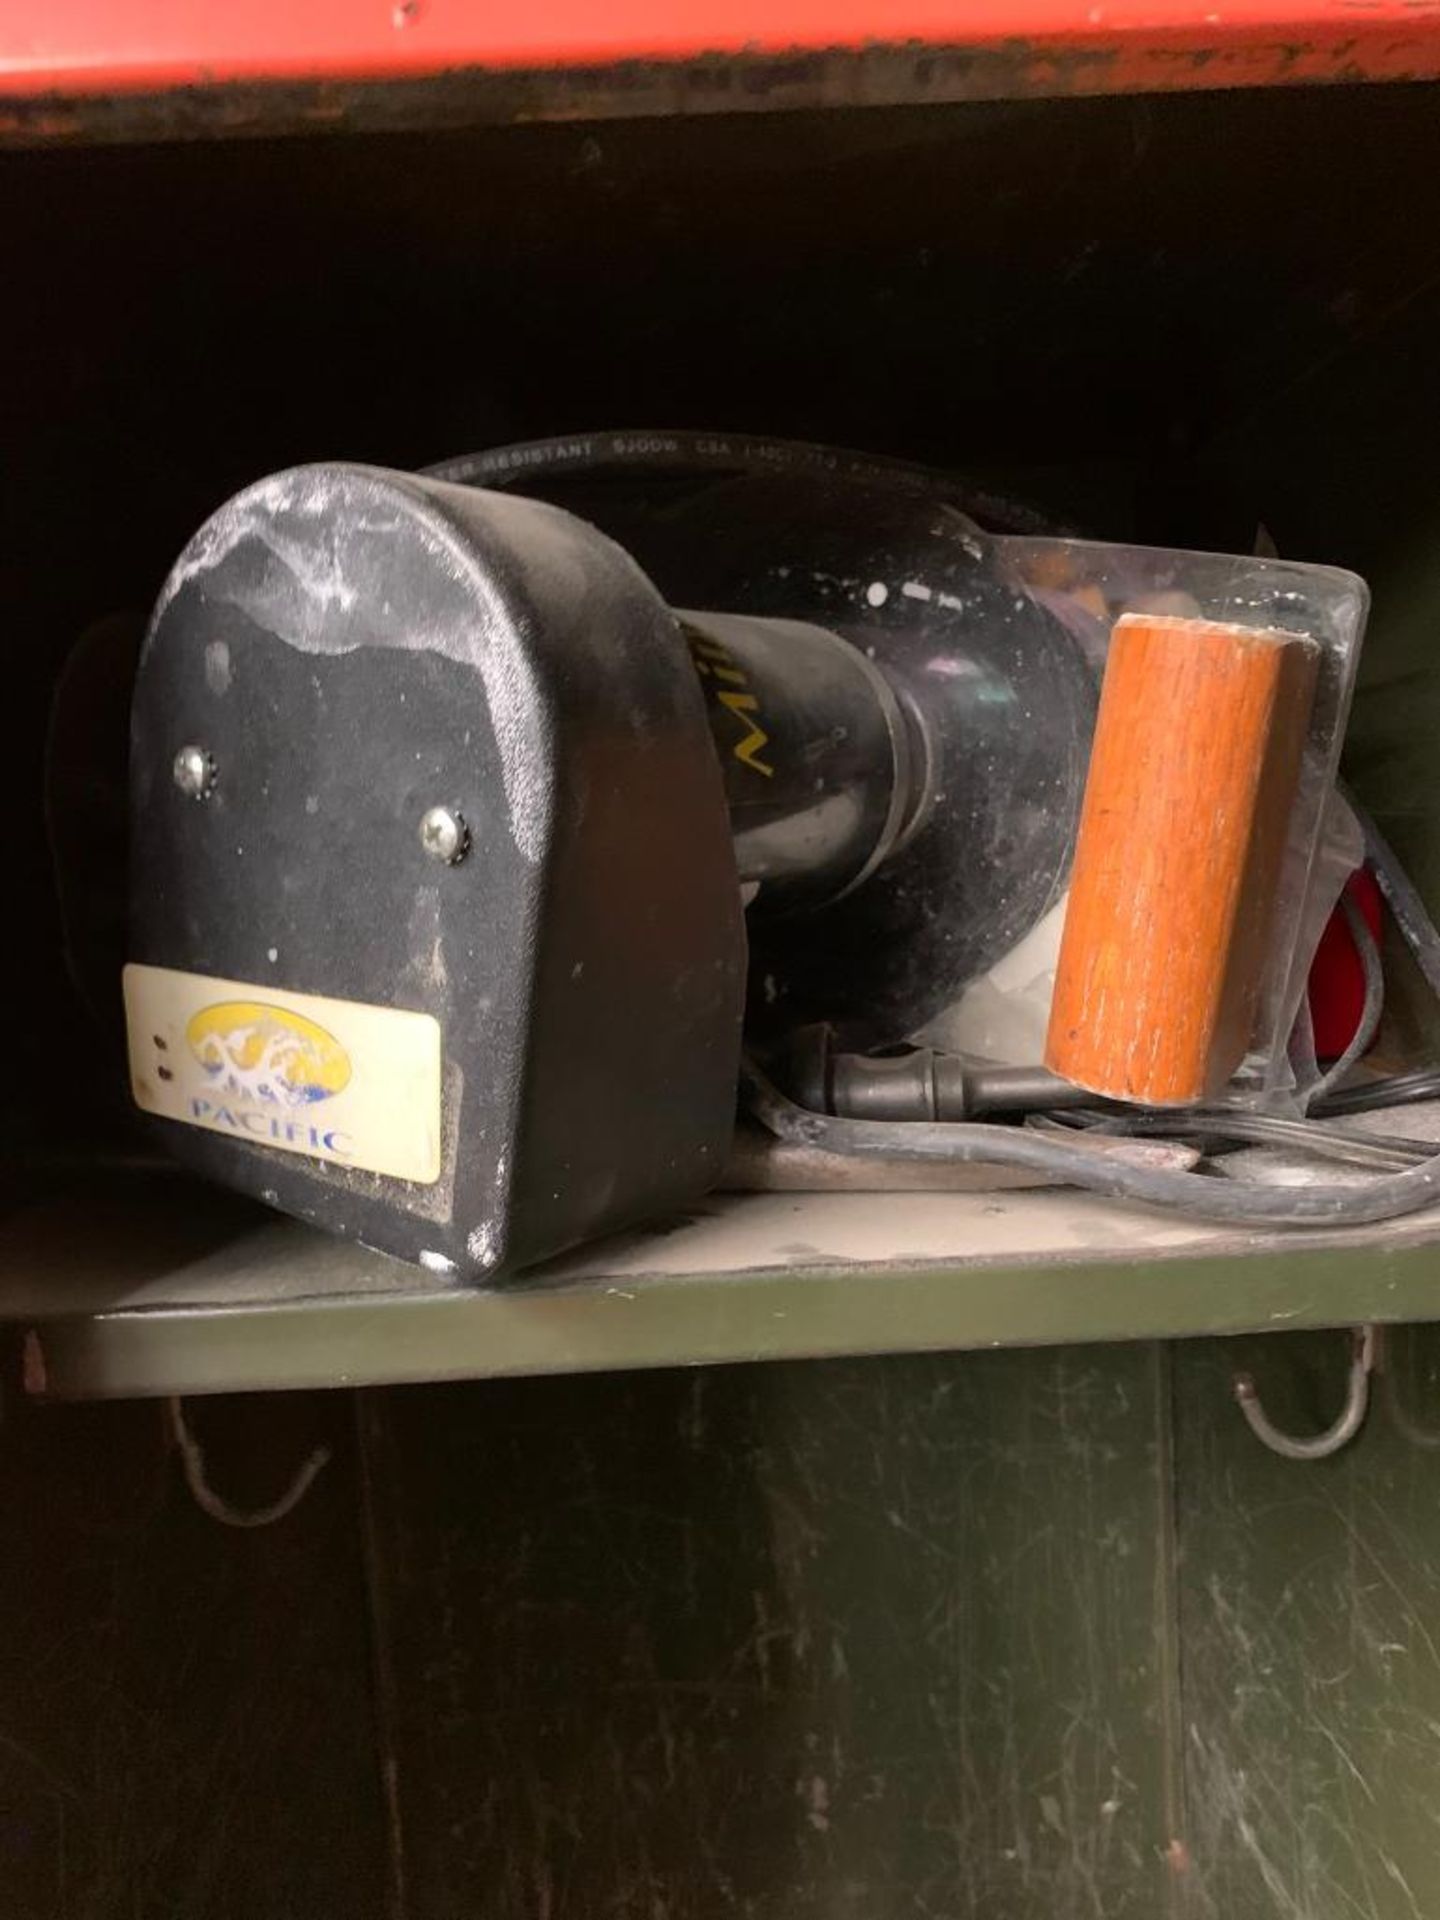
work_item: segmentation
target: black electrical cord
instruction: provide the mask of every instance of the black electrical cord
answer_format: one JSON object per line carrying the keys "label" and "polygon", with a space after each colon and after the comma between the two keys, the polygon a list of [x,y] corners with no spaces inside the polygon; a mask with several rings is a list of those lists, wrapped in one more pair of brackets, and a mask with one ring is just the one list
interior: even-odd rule
{"label": "black electrical cord", "polygon": [[1157,1137],[1204,1141],[1212,1155],[1217,1149],[1254,1144],[1292,1148],[1343,1164],[1378,1172],[1402,1171],[1422,1163],[1440,1151],[1440,1143],[1398,1136],[1344,1132],[1319,1121],[1241,1110],[1172,1109],[1132,1111],[1057,1110],[1038,1117],[1073,1130],[1119,1137]]}
{"label": "black electrical cord", "polygon": [[1341,892],[1339,904],[1362,964],[1364,979],[1364,999],[1360,1019],[1348,1045],[1311,1090],[1310,1105],[1334,1091],[1373,1043],[1382,1015],[1384,983],[1379,946],[1363,914],[1345,890]]}
{"label": "black electrical cord", "polygon": [[1440,1100],[1440,1068],[1426,1067],[1362,1082],[1330,1093],[1311,1103],[1310,1112],[1314,1117],[1336,1117]]}
{"label": "black electrical cord", "polygon": [[794,473],[871,482],[953,505],[991,533],[1054,537],[1069,530],[1023,504],[934,469],[879,456],[766,436],[669,430],[593,431],[502,446],[455,456],[421,469],[430,477],[493,490],[520,490],[547,477],[638,472],[692,479],[701,472],[718,477]]}
{"label": "black electrical cord", "polygon": [[1231,1225],[1343,1227],[1392,1219],[1440,1202],[1440,1151],[1408,1171],[1382,1175],[1360,1186],[1319,1184],[1302,1187],[1248,1185],[1201,1174],[1152,1169],[1095,1155],[1076,1145],[1026,1129],[985,1123],[895,1122],[842,1119],[801,1109],[782,1094],[748,1056],[742,1067],[742,1091],[750,1114],[778,1139],[847,1156],[1013,1165],[1117,1200],[1177,1211]]}

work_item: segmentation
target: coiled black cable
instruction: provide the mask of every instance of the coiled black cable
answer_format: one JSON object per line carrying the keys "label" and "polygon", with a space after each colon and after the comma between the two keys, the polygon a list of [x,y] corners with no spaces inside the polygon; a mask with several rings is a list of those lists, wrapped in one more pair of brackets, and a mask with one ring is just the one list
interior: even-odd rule
{"label": "coiled black cable", "polygon": [[1380,1176],[1362,1185],[1313,1184],[1301,1187],[1248,1185],[1203,1174],[1152,1169],[1101,1157],[1053,1135],[990,1123],[899,1122],[851,1120],[810,1112],[786,1098],[752,1059],[742,1066],[742,1092],[750,1114],[778,1139],[856,1158],[876,1157],[985,1163],[1019,1167],[1112,1199],[1184,1213],[1225,1224],[1261,1227],[1338,1227],[1368,1224],[1413,1213],[1440,1202],[1440,1152],[1408,1171]]}

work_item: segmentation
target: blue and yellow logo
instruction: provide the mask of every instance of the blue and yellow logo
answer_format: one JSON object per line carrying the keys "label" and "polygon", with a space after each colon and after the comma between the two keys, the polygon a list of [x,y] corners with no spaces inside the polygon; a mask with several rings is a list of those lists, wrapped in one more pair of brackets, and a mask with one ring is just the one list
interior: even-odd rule
{"label": "blue and yellow logo", "polygon": [[229,1001],[204,1008],[189,1021],[185,1037],[194,1056],[220,1093],[291,1108],[325,1100],[341,1092],[350,1081],[352,1070],[349,1055],[337,1040],[317,1023],[285,1009],[261,1003]]}

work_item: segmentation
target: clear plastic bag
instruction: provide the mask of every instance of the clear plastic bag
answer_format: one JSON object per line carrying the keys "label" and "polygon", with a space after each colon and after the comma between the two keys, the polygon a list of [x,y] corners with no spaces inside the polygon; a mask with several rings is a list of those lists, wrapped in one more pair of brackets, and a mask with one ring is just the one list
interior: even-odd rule
{"label": "clear plastic bag", "polygon": [[[1314,691],[1277,874],[1270,936],[1259,986],[1249,1048],[1220,1100],[1239,1106],[1298,1112],[1318,1075],[1311,1046],[1291,1045],[1315,948],[1348,874],[1361,862],[1362,844],[1354,817],[1335,792],[1336,772],[1368,604],[1364,581],[1345,571],[1266,558],[1199,554],[1051,539],[1009,538],[992,543],[1019,586],[1061,621],[1102,676],[1113,627],[1126,614],[1164,615],[1302,636],[1316,649]],[[1059,899],[1033,929],[918,1035],[932,1045],[1010,1064],[1034,1063],[1043,1050],[1069,894]]]}

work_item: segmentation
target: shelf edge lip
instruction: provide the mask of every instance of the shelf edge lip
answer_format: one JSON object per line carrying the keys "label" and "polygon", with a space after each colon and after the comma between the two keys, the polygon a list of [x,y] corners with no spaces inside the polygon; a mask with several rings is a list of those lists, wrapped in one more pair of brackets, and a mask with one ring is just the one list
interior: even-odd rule
{"label": "shelf edge lip", "polygon": [[500,1377],[1208,1336],[1440,1318],[1440,1244],[1429,1232],[1362,1246],[1327,1235],[1327,1245],[1147,1255],[1143,1260],[1063,1260],[966,1266],[927,1262],[889,1268],[785,1268],[588,1287],[324,1298],[282,1303],[156,1307],[15,1323],[25,1339],[28,1388],[40,1397],[58,1400],[405,1384]]}

